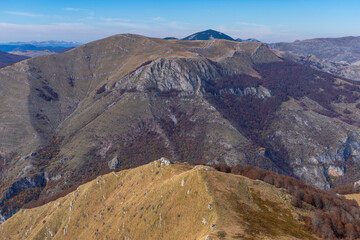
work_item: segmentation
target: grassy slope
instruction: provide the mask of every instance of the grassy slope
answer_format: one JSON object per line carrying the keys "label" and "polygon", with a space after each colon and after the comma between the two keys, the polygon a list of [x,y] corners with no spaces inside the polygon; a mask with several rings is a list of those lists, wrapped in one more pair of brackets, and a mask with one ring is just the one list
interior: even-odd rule
{"label": "grassy slope", "polygon": [[348,194],[344,196],[348,199],[353,199],[357,201],[360,206],[360,194],[359,193],[355,193],[353,194]]}
{"label": "grassy slope", "polygon": [[[205,239],[208,235],[210,239],[309,239],[313,238],[305,229],[302,223],[295,219],[300,215],[307,215],[307,212],[298,212],[289,203],[289,196],[280,190],[262,182],[250,180],[244,177],[214,171],[210,168],[201,166],[194,167],[184,164],[175,164],[166,166],[158,161],[130,170],[107,174],[81,186],[74,192],[64,197],[40,207],[28,210],[21,210],[0,226],[0,239],[178,239]],[[209,227],[214,224],[213,228]]]}

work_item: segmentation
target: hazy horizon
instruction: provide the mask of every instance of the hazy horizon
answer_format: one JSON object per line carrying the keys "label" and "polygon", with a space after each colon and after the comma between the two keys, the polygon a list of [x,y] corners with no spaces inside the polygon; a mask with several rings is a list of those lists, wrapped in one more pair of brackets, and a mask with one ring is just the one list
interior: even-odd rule
{"label": "hazy horizon", "polygon": [[75,41],[84,43],[121,33],[132,33],[152,37],[173,37],[182,38],[193,33],[209,29],[220,31],[232,37],[241,39],[254,38],[264,42],[294,41],[313,38],[330,37],[360,36],[360,29],[353,23],[360,22],[360,16],[356,13],[360,6],[359,2],[352,0],[338,1],[340,0],[317,1],[301,0],[287,1],[279,0],[269,1],[263,0],[223,1],[219,3],[213,0],[192,2],[188,0],[177,2],[169,2],[161,0],[149,2],[142,0],[136,2],[108,0],[101,1],[67,0],[56,2],[50,2],[42,0],[27,1],[21,0],[7,3],[0,10],[0,31],[5,34],[0,35],[0,43],[24,41],[45,41],[52,40]]}

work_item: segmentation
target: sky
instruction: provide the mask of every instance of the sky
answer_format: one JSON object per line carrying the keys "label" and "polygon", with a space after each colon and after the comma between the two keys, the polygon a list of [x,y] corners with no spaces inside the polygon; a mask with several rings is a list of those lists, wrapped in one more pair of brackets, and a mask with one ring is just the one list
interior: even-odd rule
{"label": "sky", "polygon": [[219,1],[211,0],[204,1],[188,0],[154,0],[150,1],[140,0],[127,1],[117,0],[54,0],[0,0],[0,43],[15,41],[40,41],[53,40],[76,41],[83,43],[122,33],[133,33],[153,37],[172,37],[183,38],[193,33],[209,29],[221,31],[233,37],[242,39],[255,38],[264,42],[271,42],[290,41],[321,37],[360,36],[360,1],[356,0],[226,0]]}

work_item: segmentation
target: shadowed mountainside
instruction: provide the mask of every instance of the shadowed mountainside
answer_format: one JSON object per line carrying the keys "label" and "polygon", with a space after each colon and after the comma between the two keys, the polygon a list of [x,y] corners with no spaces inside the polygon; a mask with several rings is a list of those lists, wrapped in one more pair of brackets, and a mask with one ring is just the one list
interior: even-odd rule
{"label": "shadowed mountainside", "polygon": [[25,56],[21,56],[4,52],[0,51],[0,68],[10,65],[15,63],[29,58],[30,57]]}

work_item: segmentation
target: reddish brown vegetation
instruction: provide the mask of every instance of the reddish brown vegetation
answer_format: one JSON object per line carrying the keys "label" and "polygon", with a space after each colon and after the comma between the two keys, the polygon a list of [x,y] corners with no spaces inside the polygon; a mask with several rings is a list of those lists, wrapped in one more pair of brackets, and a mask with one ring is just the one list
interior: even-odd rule
{"label": "reddish brown vegetation", "polygon": [[337,195],[333,192],[316,189],[309,185],[305,184],[294,178],[277,174],[273,172],[261,169],[256,169],[249,166],[242,166],[238,165],[233,167],[221,164],[216,165],[211,165],[216,169],[223,172],[242,175],[254,180],[260,180],[273,185],[278,188],[284,188],[292,197],[291,204],[295,207],[299,208],[303,207],[303,202],[310,205],[315,209],[311,217],[312,218],[304,217],[305,223],[308,229],[318,236],[325,239],[356,239],[360,238],[360,209],[356,201],[352,200],[347,200],[343,197]]}
{"label": "reddish brown vegetation", "polygon": [[49,140],[49,144],[42,146],[41,146],[37,149],[36,153],[33,154],[32,163],[38,167],[40,171],[46,167],[50,164],[52,159],[56,157],[60,151],[60,149],[63,139],[63,137],[53,137]]}
{"label": "reddish brown vegetation", "polygon": [[[272,161],[275,166],[287,175],[292,176],[292,171],[287,162],[290,157],[286,149],[279,138],[268,138],[272,123],[278,119],[276,112],[282,103],[292,98],[299,100],[306,96],[325,108],[317,113],[334,118],[336,117],[345,122],[351,124],[355,124],[355,120],[343,115],[349,115],[349,110],[342,113],[338,113],[332,108],[332,104],[342,102],[349,103],[353,103],[359,100],[359,86],[353,86],[354,82],[344,79],[345,82],[340,83],[336,82],[336,78],[332,75],[312,69],[296,63],[284,60],[283,62],[279,62],[256,65],[255,70],[263,77],[260,79],[244,75],[239,75],[227,76],[216,79],[212,79],[204,81],[204,87],[206,92],[205,96],[210,103],[227,119],[244,135],[249,138],[258,146],[266,148],[265,156]],[[257,87],[260,85],[270,90],[272,96],[263,99],[251,94],[244,96],[239,96],[242,94],[236,94],[236,89],[242,90],[248,87]],[[228,91],[220,91],[224,89],[232,89],[235,94]],[[305,104],[301,104],[302,108],[307,108]]]}
{"label": "reddish brown vegetation", "polygon": [[153,61],[151,60],[149,60],[143,63],[139,66],[137,67],[132,71],[127,75],[130,75],[132,74],[142,67],[148,65]]}
{"label": "reddish brown vegetation", "polygon": [[346,83],[339,84],[343,87],[341,88],[335,84],[335,79],[333,75],[318,71],[290,61],[282,61],[284,62],[264,64],[256,66],[256,70],[260,73],[263,78],[263,86],[270,89],[273,95],[282,97],[282,100],[287,100],[288,97],[299,99],[304,96],[306,96],[317,102],[329,111],[333,111],[330,104],[333,102],[340,102],[353,103],[359,99],[357,92],[359,92],[360,88]]}
{"label": "reddish brown vegetation", "polygon": [[342,194],[342,195],[349,194],[358,193],[360,191],[355,189],[354,190],[354,185],[352,184],[348,185],[335,187],[335,188],[331,190],[334,191],[335,193]]}
{"label": "reddish brown vegetation", "polygon": [[6,200],[2,203],[3,212],[2,213],[3,215],[7,215],[11,213],[15,210],[16,210],[20,209],[23,205],[37,198],[42,190],[42,188],[28,188],[30,189],[25,189],[23,190],[18,194],[13,197]]}

